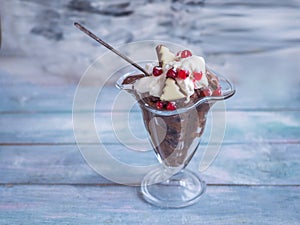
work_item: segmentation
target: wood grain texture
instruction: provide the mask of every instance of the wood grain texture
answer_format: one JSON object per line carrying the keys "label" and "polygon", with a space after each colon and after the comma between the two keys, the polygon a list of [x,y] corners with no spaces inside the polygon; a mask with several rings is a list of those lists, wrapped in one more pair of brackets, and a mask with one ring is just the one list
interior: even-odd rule
{"label": "wood grain texture", "polygon": [[71,185],[18,185],[16,186],[0,186],[0,224],[7,224],[120,224],[158,224],[234,224],[259,224],[274,225],[289,224],[294,225],[299,224],[300,217],[299,215],[300,207],[299,203],[300,195],[300,187],[247,187],[209,186],[206,193],[197,205],[179,210],[167,210],[154,207],[146,203],[138,197],[138,188],[119,186]]}
{"label": "wood grain texture", "polygon": [[[18,84],[11,86],[1,86],[0,93],[2,97],[0,104],[0,112],[71,112],[72,108],[74,95],[76,90],[76,86],[69,85],[42,87],[32,84]],[[258,96],[248,97],[248,93],[243,90],[238,89],[236,94],[230,101],[226,101],[227,110],[258,111],[282,111],[286,110],[288,111],[293,110],[300,111],[300,99],[295,96],[284,95],[279,98],[268,93],[265,96],[263,92]],[[103,88],[97,101],[96,108],[97,111],[111,111],[113,101],[119,92],[117,88],[111,86]],[[99,87],[85,87],[84,89],[85,95],[80,97],[81,111],[89,111],[94,110],[85,102],[90,99],[89,95],[95,91],[99,91]],[[126,104],[117,106],[121,109],[128,108]],[[293,97],[293,100],[288,98]]]}
{"label": "wood grain texture", "polygon": [[[299,112],[290,111],[282,112],[250,112],[230,111],[226,113],[226,130],[224,139],[224,143],[241,143],[264,142],[299,142],[300,132],[300,119]],[[0,143],[4,144],[33,143],[75,143],[73,128],[72,113],[20,113],[12,114],[1,114],[0,121],[0,127],[6,128],[0,130]],[[128,112],[120,112],[110,113],[95,113],[95,126],[98,134],[102,142],[107,143],[119,143],[114,131],[114,127],[118,132],[118,136],[126,136],[128,132],[128,128],[132,129],[133,134],[142,138],[147,138],[145,129],[139,112],[133,112],[128,120]],[[77,132],[85,136],[85,143],[94,143],[99,141],[94,139],[92,134],[94,127],[83,127]],[[208,119],[206,130],[202,140],[206,142],[210,134],[211,119]],[[78,116],[82,121],[83,126],[88,115],[87,113],[82,113]],[[112,118],[121,122],[112,127]],[[215,117],[222,116],[222,112],[217,112]]]}
{"label": "wood grain texture", "polygon": [[[254,73],[248,76],[244,75],[234,79],[237,87],[237,92],[226,104],[227,110],[258,111],[283,111],[287,110],[300,111],[299,85],[300,79],[292,73],[285,73],[285,80],[279,79],[280,74],[276,74],[271,81],[268,80],[259,73]],[[0,92],[1,96],[0,107],[0,112],[71,112],[73,103],[74,95],[76,92],[77,85],[53,85],[43,86],[31,83],[0,70]],[[91,99],[91,94],[95,92],[99,92],[98,100],[96,99],[96,111],[111,111],[114,100],[120,91],[115,87],[109,85],[100,90],[100,86],[83,86],[82,89],[84,94],[77,99],[80,103],[80,110],[85,111],[89,111],[93,110],[86,102]],[[127,109],[126,102],[118,106],[119,109]],[[268,89],[264,86],[266,82],[272,82]]]}
{"label": "wood grain texture", "polygon": [[[284,89],[280,92],[262,88],[264,84],[258,74],[252,76],[242,76],[237,80],[238,92],[227,104],[226,131],[221,151],[213,164],[202,175],[209,185],[206,193],[198,204],[179,210],[167,210],[154,207],[141,200],[137,187],[127,187],[116,184],[106,179],[92,170],[82,157],[76,143],[73,131],[72,106],[76,86],[71,85],[53,86],[39,86],[11,76],[0,71],[0,93],[2,97],[0,104],[0,224],[182,224],[299,224],[300,220],[300,150],[300,101],[297,86],[298,79],[288,74],[288,80],[282,81],[294,90],[292,96]],[[97,102],[95,117],[97,132],[102,141],[113,156],[129,164],[146,165],[157,162],[153,152],[140,153],[127,149],[120,144],[112,128],[111,119],[120,120],[128,115],[126,103],[120,105],[112,111],[112,101],[119,91],[115,88],[107,87],[101,93]],[[138,109],[133,107],[129,122],[116,124],[120,135],[126,135],[128,125],[135,136],[145,139],[146,135]],[[209,114],[207,128],[201,144],[189,167],[196,171],[209,138],[212,122]],[[85,95],[80,98],[81,106],[79,110],[80,118],[84,119],[92,110],[86,103],[89,93],[95,92],[95,87],[85,87]],[[79,133],[85,136],[86,144],[98,148],[95,144],[98,140],[92,139],[91,129],[83,126]],[[133,141],[131,145],[138,148],[145,148],[140,143]],[[217,117],[222,116],[222,110],[215,108]]]}
{"label": "wood grain texture", "polygon": [[[227,145],[223,145],[218,156],[214,162],[207,170],[202,173],[204,180],[209,184],[215,184],[230,185],[234,184],[243,185],[300,185],[300,155],[300,144],[277,144]],[[76,145],[58,145],[45,146],[41,145],[33,146],[0,146],[0,180],[1,184],[105,184],[113,184],[91,169],[82,157]],[[119,145],[107,145],[107,151],[117,159],[132,166],[137,165],[149,165],[158,163],[153,152],[135,152]],[[206,145],[201,145],[198,150],[192,161],[188,167],[196,172],[198,168]],[[126,170],[123,175],[126,176]]]}

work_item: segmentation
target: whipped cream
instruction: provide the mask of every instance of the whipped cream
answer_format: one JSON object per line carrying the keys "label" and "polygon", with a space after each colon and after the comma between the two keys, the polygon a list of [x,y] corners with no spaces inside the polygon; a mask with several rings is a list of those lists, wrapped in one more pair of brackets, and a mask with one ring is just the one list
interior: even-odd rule
{"label": "whipped cream", "polygon": [[[169,49],[164,46],[158,46],[157,49],[158,57],[160,66],[153,64],[147,64],[146,69],[151,76],[144,77],[138,80],[134,84],[134,88],[137,92],[142,93],[149,92],[150,95],[157,97],[164,101],[173,101],[179,99],[186,98],[186,102],[189,102],[190,96],[194,94],[194,89],[199,89],[208,86],[208,81],[206,74],[205,62],[204,58],[199,56],[194,56],[189,50],[185,50],[176,54],[172,53]],[[161,75],[154,75],[153,72],[156,67],[161,71]],[[170,76],[169,69],[174,71]]]}

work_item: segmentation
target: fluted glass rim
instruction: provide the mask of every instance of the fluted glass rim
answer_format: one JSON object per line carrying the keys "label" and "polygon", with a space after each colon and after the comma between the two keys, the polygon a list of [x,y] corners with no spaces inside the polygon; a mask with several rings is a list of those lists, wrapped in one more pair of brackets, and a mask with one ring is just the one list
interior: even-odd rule
{"label": "fluted glass rim", "polygon": [[[140,106],[155,114],[162,116],[170,116],[175,115],[186,112],[193,109],[201,104],[206,103],[211,103],[219,101],[225,100],[231,97],[235,94],[236,90],[235,86],[231,80],[206,66],[207,70],[208,70],[215,74],[218,78],[220,83],[226,84],[227,88],[226,88],[221,85],[222,96],[206,96],[200,99],[192,104],[185,107],[182,107],[172,111],[163,110],[159,110],[152,107],[145,102],[141,99],[142,101],[140,101]],[[137,74],[137,70],[133,70],[130,72],[128,72],[123,75],[118,79],[116,83],[116,87],[122,90],[133,90],[132,88],[132,84],[127,85],[123,85],[122,83],[125,78],[131,75]],[[128,87],[131,86],[131,89],[125,88]],[[142,105],[141,102],[143,103]]]}

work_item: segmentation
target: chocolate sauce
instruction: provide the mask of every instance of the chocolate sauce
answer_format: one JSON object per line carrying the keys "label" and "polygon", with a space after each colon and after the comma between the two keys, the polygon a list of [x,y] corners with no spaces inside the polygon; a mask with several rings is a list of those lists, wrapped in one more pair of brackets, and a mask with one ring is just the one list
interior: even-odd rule
{"label": "chocolate sauce", "polygon": [[[139,99],[139,103],[142,110],[144,123],[147,130],[150,136],[153,147],[160,160],[168,167],[184,167],[192,157],[199,144],[200,138],[203,134],[206,122],[206,116],[212,103],[205,102],[193,108],[177,114],[171,115],[160,115],[144,107],[145,103],[157,110],[156,107],[156,102],[159,101],[159,97],[149,96],[142,97],[135,92],[136,97]],[[202,89],[196,89],[194,94],[190,98],[189,103],[185,103],[185,99],[175,100],[176,103],[180,108],[191,105],[204,97]],[[219,81],[216,75],[209,71],[206,73],[209,83],[208,87],[213,93],[219,86]],[[145,75],[133,75],[125,78],[122,84],[132,84]],[[164,134],[164,137],[160,136]]]}

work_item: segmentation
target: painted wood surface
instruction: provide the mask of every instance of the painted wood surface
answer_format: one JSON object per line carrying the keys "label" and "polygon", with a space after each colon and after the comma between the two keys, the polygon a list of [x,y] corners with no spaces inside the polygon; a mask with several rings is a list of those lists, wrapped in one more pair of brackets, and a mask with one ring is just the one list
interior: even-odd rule
{"label": "painted wood surface", "polygon": [[[217,71],[221,70],[234,81],[237,87],[237,92],[233,98],[226,102],[227,110],[231,110],[280,111],[300,110],[300,99],[298,90],[300,80],[299,76],[295,76],[299,71],[295,63],[290,65],[289,71],[295,72],[287,72],[287,65],[281,61],[282,57],[289,53],[282,51],[273,54],[254,56],[232,56],[229,67],[216,68]],[[0,76],[1,86],[0,93],[2,97],[0,104],[0,112],[71,112],[74,95],[76,91],[76,85],[63,84],[59,85],[41,85],[27,81],[25,78],[14,78],[14,75],[8,73],[0,69]],[[102,89],[99,94],[99,98],[95,110],[104,111],[110,110],[114,99],[120,91],[116,88],[112,88],[111,85]],[[100,85],[87,85],[82,87],[85,96],[80,97],[81,111],[92,110],[85,102],[89,97],[90,93],[98,92]],[[270,75],[264,76],[257,66],[266,57],[271,60],[265,65],[269,70]],[[293,60],[299,58],[299,49],[295,48],[294,53],[290,53]],[[246,61],[241,66],[239,61]],[[273,88],[266,88],[266,83]],[[271,62],[274,55],[278,56]],[[125,107],[121,105],[119,108]],[[277,63],[275,68],[274,63]],[[284,80],[282,77],[284,73]]]}
{"label": "painted wood surface", "polygon": [[[277,93],[261,87],[259,74],[251,76],[254,80],[249,79],[250,72],[236,80],[238,92],[235,97],[226,102],[226,131],[220,152],[213,165],[201,174],[208,184],[207,192],[198,204],[179,210],[167,210],[154,207],[146,203],[140,198],[137,187],[130,187],[118,185],[96,173],[84,160],[77,146],[73,131],[72,104],[76,86],[72,85],[51,86],[42,86],[16,78],[9,74],[0,72],[1,83],[0,122],[0,224],[155,224],[292,224],[300,224],[300,202],[300,100],[297,89],[299,78],[289,73],[281,86],[290,87],[296,94],[291,96],[285,89]],[[129,164],[146,165],[157,162],[152,151],[140,152],[129,150],[120,144],[112,128],[111,118],[121,119],[127,116],[127,106],[121,104],[111,114],[112,100],[119,91],[112,87],[106,87],[103,91],[96,105],[95,117],[97,133],[106,147],[113,156]],[[134,135],[144,139],[146,135],[138,109],[133,107],[129,123],[120,123],[117,128],[121,130],[120,135],[124,135],[126,126],[130,127]],[[208,119],[207,128],[201,144],[189,167],[196,171],[205,148],[209,140],[211,124],[211,113]],[[83,129],[78,132],[85,135],[86,145],[97,147],[98,139],[94,139],[89,129]],[[84,95],[80,100],[79,117],[83,119],[92,112],[86,103]],[[97,87],[85,87],[86,94],[93,93]],[[220,116],[223,112],[216,106],[213,112]],[[131,142],[132,146],[144,148],[140,143]],[[248,91],[254,88],[250,99]]]}
{"label": "painted wood surface", "polygon": [[[76,91],[76,86],[71,85],[51,86],[46,88],[30,83],[13,84],[12,86],[6,83],[2,84],[0,92],[3,100],[0,103],[0,112],[72,112],[72,107],[74,95]],[[281,96],[273,95],[270,93],[263,93],[259,96],[254,95],[250,98],[248,96],[249,93],[239,89],[235,96],[230,101],[226,101],[226,106],[227,110],[256,111],[300,111],[300,100],[296,93],[293,97],[284,91],[280,91]],[[107,111],[111,109],[112,105],[112,101],[120,91],[114,87],[104,87],[102,91],[100,92],[101,100],[98,100],[96,107],[96,111]],[[85,95],[81,99],[81,111],[88,111],[92,109],[85,103]],[[97,87],[84,87],[86,94],[86,98],[88,98],[89,94],[100,89]],[[122,108],[122,105],[118,107]]]}
{"label": "painted wood surface", "polygon": [[[299,143],[300,131],[299,127],[300,123],[300,111],[268,112],[254,112],[228,111],[226,114],[226,130],[224,139],[224,143],[240,143],[263,142],[276,142]],[[20,143],[53,143],[62,144],[75,143],[73,128],[72,113],[9,113],[7,114],[2,114],[0,118],[0,126],[7,128],[0,131],[0,144]],[[123,135],[122,132],[127,132],[126,128],[130,128],[134,134],[143,138],[147,137],[141,116],[139,112],[133,112],[130,119],[127,112],[116,112],[110,113],[95,113],[95,128],[101,140],[105,143],[118,143],[113,128],[120,129],[119,135]],[[94,143],[99,141],[92,138],[92,128],[83,128],[78,131],[86,136],[86,143]],[[211,120],[208,119],[206,131],[203,137],[204,143],[210,134],[211,124]],[[81,113],[78,117],[83,121],[87,120],[88,113]],[[121,121],[113,127],[112,119],[119,120]],[[216,112],[216,116],[223,116],[222,112]],[[44,132],[40,132],[42,128]]]}
{"label": "painted wood surface", "polygon": [[[243,185],[300,185],[300,155],[300,144],[262,144],[258,143],[253,145],[233,144],[226,144],[222,146],[219,154],[214,162],[202,175],[208,184],[220,185],[232,184]],[[106,184],[114,184],[92,170],[85,161],[76,145],[13,145],[0,147],[0,184]],[[116,144],[114,145],[107,145],[107,149],[113,156],[122,161],[131,165],[149,165],[157,163],[153,152],[136,152],[129,150],[122,146]],[[189,166],[190,169],[197,171],[205,146],[201,145]]]}
{"label": "painted wood surface", "polygon": [[299,212],[300,208],[299,202],[300,194],[299,186],[294,187],[286,186],[282,187],[264,186],[253,187],[245,186],[209,186],[206,193],[198,204],[187,208],[176,210],[167,210],[154,207],[146,203],[138,197],[139,193],[137,188],[124,186],[88,185],[2,185],[0,188],[0,224],[7,224],[125,224],[220,224],[224,225],[235,224],[256,224],[277,225],[286,224],[295,225],[299,224],[300,216]]}

